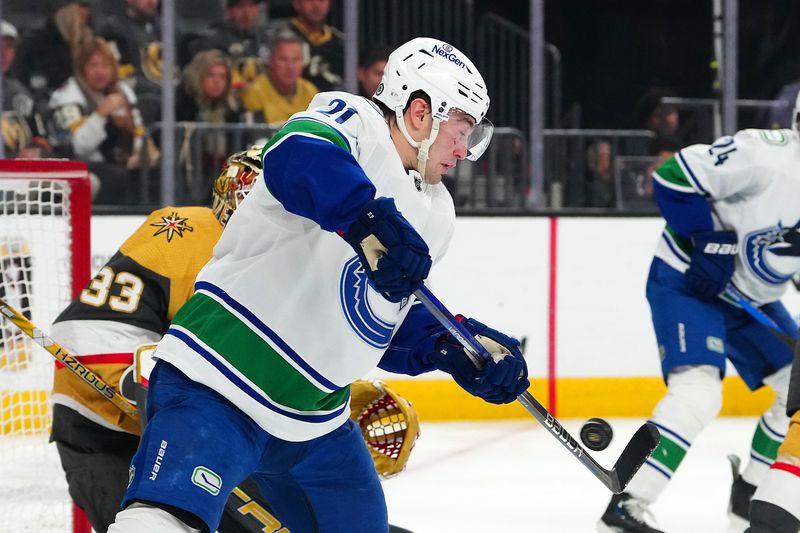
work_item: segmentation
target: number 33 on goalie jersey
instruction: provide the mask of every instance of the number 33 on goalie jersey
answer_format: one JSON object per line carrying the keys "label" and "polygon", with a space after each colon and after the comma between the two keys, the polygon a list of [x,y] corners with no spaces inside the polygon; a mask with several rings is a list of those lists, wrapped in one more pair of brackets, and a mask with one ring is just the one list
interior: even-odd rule
{"label": "number 33 on goalie jersey", "polygon": [[[129,369],[137,346],[157,342],[166,330],[174,314],[191,295],[198,271],[211,257],[212,251],[223,229],[210,209],[203,207],[166,207],[153,212],[98,272],[82,291],[58,317],[52,329],[53,337],[110,385],[118,389],[123,376]],[[53,401],[76,411],[85,417],[107,428],[138,434],[140,430],[137,423],[124,416],[119,409],[84,384],[61,365],[55,372]]]}

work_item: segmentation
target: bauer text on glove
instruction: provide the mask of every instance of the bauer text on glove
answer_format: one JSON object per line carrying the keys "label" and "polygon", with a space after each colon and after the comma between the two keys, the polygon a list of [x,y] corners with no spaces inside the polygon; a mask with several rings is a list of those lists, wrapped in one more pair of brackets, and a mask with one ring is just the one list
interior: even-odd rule
{"label": "bauer text on glove", "polygon": [[711,231],[696,233],[691,237],[694,247],[689,267],[685,274],[686,283],[694,293],[703,298],[711,300],[724,291],[734,273],[736,256],[738,249],[736,232],[730,231]]}

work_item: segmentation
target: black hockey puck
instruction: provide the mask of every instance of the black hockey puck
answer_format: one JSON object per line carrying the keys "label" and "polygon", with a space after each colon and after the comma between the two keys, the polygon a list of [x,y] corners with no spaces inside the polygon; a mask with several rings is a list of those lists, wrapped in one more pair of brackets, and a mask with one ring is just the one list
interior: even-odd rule
{"label": "black hockey puck", "polygon": [[591,418],[583,425],[580,431],[580,437],[583,444],[592,451],[601,451],[606,449],[612,440],[613,435],[613,431],[610,425],[604,420],[600,418]]}

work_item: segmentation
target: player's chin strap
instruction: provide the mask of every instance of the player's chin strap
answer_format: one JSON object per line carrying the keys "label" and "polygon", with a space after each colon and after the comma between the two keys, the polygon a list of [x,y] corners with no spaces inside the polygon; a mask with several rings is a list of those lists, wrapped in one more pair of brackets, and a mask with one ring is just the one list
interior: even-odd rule
{"label": "player's chin strap", "polygon": [[425,182],[425,172],[429,150],[438,135],[441,120],[435,117],[433,119],[432,128],[429,137],[422,141],[415,141],[409,133],[406,126],[402,109],[398,107],[395,111],[397,125],[404,137],[411,146],[418,149],[417,170]]}

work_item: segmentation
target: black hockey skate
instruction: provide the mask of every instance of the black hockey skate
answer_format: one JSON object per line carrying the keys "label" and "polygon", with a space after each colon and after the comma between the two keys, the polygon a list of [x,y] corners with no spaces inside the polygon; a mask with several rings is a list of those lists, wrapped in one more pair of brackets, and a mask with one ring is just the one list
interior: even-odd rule
{"label": "black hockey skate", "polygon": [[742,478],[740,471],[741,459],[735,455],[729,455],[728,459],[730,463],[733,477],[728,512],[731,523],[728,531],[743,531],[749,523],[749,512],[750,502],[757,487],[749,483]]}
{"label": "black hockey skate", "polygon": [[597,527],[598,533],[662,533],[664,532],[651,526],[645,521],[645,516],[650,514],[646,504],[637,500],[627,493],[613,495],[606,510],[598,523]]}
{"label": "black hockey skate", "polygon": [[800,521],[793,515],[784,509],[773,504],[759,500],[753,501],[750,509],[751,523],[745,533],[795,533],[800,530]]}

